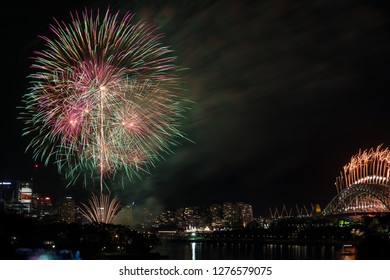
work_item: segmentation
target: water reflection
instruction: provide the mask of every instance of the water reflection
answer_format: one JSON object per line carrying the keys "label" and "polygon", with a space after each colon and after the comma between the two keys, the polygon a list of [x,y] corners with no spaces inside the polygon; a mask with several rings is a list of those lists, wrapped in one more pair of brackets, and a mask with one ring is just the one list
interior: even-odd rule
{"label": "water reflection", "polygon": [[239,259],[243,260],[250,259],[283,260],[283,259],[302,260],[320,260],[343,259],[354,259],[356,255],[350,254],[342,254],[342,250],[341,246],[335,246],[331,245],[321,246],[292,245],[270,244],[237,243],[213,242],[209,243],[195,242],[188,243],[184,242],[175,242],[163,241],[161,245],[154,250],[169,259],[198,260],[229,260]]}
{"label": "water reflection", "polygon": [[196,260],[196,248],[197,244],[196,242],[192,242],[191,245],[192,256],[192,260]]}
{"label": "water reflection", "polygon": [[347,245],[343,245],[340,252],[340,259],[347,260],[355,260],[356,258],[356,247],[352,245],[348,244]]}

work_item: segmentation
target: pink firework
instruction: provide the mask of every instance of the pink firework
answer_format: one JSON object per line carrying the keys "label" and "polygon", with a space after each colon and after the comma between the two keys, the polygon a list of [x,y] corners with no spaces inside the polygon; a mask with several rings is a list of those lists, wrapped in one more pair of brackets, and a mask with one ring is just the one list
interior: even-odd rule
{"label": "pink firework", "polygon": [[103,16],[86,11],[81,14],[77,13],[71,14],[71,23],[57,22],[51,26],[53,38],[43,37],[45,48],[36,53],[32,67],[36,72],[30,75],[31,85],[29,92],[24,97],[25,104],[22,116],[26,124],[24,135],[31,135],[32,139],[28,148],[34,152],[34,159],[40,158],[47,163],[53,158],[60,172],[64,172],[72,184],[81,176],[88,178],[100,177],[100,186],[102,191],[104,178],[113,177],[120,171],[131,179],[149,171],[149,166],[153,166],[167,154],[171,153],[171,146],[178,144],[177,139],[186,138],[179,129],[180,121],[187,110],[187,100],[184,95],[172,51],[161,43],[162,34],[157,32],[157,28],[144,22],[135,22],[132,14],[128,13],[121,17],[119,13],[112,14],[108,10]]}

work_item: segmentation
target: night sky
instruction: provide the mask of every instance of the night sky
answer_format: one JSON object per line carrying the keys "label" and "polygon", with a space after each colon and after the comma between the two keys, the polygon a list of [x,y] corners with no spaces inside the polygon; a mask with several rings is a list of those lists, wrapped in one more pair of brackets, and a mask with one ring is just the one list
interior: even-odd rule
{"label": "night sky", "polygon": [[390,146],[390,27],[390,7],[387,1],[342,1],[336,0],[304,1],[76,1],[15,1],[1,4],[2,91],[1,108],[1,152],[0,179],[16,180],[34,177],[36,191],[56,197],[67,194],[83,199],[88,197],[88,190],[75,186],[65,189],[65,183],[53,164],[42,166],[34,174],[32,152],[24,153],[29,139],[21,137],[22,122],[17,119],[22,97],[27,91],[32,52],[43,48],[43,42],[37,35],[51,35],[48,25],[54,22],[53,17],[68,22],[70,11],[111,7],[112,10],[132,11],[139,17],[156,24],[166,36],[163,41],[174,49],[180,67],[186,68],[181,77],[187,84],[188,97],[193,103],[181,128],[193,142],[183,140],[170,156],[148,175],[128,186],[111,189],[126,203],[133,201],[138,205],[159,209],[242,201],[253,204],[256,214],[267,214],[269,208],[317,203],[324,207],[336,193],[334,182],[343,166],[360,148],[365,149],[379,145]]}

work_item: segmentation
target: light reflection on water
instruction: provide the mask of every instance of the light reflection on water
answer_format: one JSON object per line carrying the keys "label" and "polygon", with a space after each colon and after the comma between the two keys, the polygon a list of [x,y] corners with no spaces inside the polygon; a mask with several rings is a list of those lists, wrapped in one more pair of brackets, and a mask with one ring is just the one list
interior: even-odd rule
{"label": "light reflection on water", "polygon": [[192,260],[196,260],[196,251],[197,243],[193,242],[191,244]]}
{"label": "light reflection on water", "polygon": [[341,247],[331,245],[321,246],[296,245],[264,244],[242,243],[230,243],[220,242],[212,243],[190,242],[192,243],[163,241],[161,245],[154,250],[169,259],[184,260],[231,260],[238,259],[242,260],[251,259],[280,260],[284,259],[301,260],[320,260],[343,259],[354,259],[355,255],[345,255],[341,254]]}

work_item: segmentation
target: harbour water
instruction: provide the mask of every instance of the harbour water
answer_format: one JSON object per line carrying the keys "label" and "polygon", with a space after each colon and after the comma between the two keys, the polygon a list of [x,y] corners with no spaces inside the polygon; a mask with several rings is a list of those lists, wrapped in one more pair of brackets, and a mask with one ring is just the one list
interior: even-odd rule
{"label": "harbour water", "polygon": [[351,254],[343,254],[342,246],[330,245],[299,245],[277,244],[232,243],[220,242],[174,242],[164,240],[154,251],[169,259],[178,260],[320,260],[355,259],[355,255]]}

